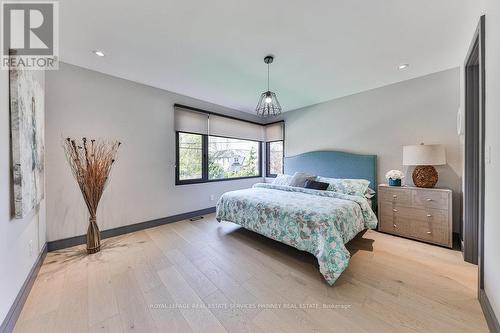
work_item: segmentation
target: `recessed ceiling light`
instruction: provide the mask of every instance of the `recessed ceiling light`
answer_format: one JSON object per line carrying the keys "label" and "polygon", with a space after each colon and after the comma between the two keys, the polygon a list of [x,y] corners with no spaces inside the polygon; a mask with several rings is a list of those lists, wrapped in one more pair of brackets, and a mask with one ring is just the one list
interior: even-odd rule
{"label": "recessed ceiling light", "polygon": [[105,53],[103,51],[99,50],[94,50],[93,53],[98,56],[100,57],[104,57],[105,55]]}
{"label": "recessed ceiling light", "polygon": [[398,66],[398,69],[401,70],[407,69],[409,66],[409,64],[402,64]]}

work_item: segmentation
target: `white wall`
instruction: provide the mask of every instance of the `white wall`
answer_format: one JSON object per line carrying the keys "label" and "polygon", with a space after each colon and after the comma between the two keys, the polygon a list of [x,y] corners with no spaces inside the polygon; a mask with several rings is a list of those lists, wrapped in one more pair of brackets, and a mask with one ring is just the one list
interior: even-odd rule
{"label": "white wall", "polygon": [[[402,165],[402,146],[408,144],[433,143],[446,145],[448,165],[436,167],[440,177],[437,186],[451,188],[454,192],[454,231],[459,232],[459,194],[461,187],[462,166],[460,158],[459,139],[456,129],[456,116],[460,101],[460,81],[458,68],[456,68],[349,96],[285,113],[286,127],[285,155],[290,156],[309,151],[322,150],[337,150],[358,153],[378,155],[378,183],[385,183],[385,172],[391,169],[405,170]],[[412,169],[408,169],[406,181],[411,183],[411,175]]]}
{"label": "white wall", "polygon": [[[254,183],[262,181],[262,178],[190,185],[175,186],[174,168],[175,162],[175,137],[173,104],[178,103],[222,113],[235,115],[235,111],[180,95],[62,63],[59,70],[48,72],[46,77],[47,95],[46,125],[47,205],[47,236],[49,241],[85,234],[88,221],[88,215],[83,200],[63,154],[62,141],[66,136],[78,137],[82,136],[119,139],[122,143],[117,162],[114,167],[109,185],[106,189],[98,210],[98,225],[103,230],[215,206],[219,196],[226,191],[250,187]],[[251,120],[257,120],[253,115],[238,112],[237,116]],[[209,200],[213,193],[214,201]]]}
{"label": "white wall", "polygon": [[500,319],[500,224],[498,205],[500,194],[500,132],[499,128],[500,122],[500,0],[485,0],[486,26],[486,43],[485,63],[486,73],[486,94],[485,117],[486,123],[485,136],[485,146],[491,148],[491,162],[485,164],[485,217],[484,270],[485,290],[488,297],[498,319]]}
{"label": "white wall", "polygon": [[[0,323],[3,321],[28,274],[45,243],[45,199],[41,204],[39,210],[34,211],[24,219],[13,219],[12,200],[13,202],[12,182],[10,130],[9,105],[9,72],[1,69],[0,74]],[[30,255],[29,245],[32,241],[33,250]]]}

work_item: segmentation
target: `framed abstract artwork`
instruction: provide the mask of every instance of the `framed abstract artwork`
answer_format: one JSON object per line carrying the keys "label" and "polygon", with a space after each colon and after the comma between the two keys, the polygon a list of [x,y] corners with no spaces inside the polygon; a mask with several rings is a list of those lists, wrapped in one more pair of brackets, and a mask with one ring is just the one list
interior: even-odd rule
{"label": "framed abstract artwork", "polygon": [[22,68],[11,68],[9,72],[10,84],[10,111],[12,156],[14,211],[14,218],[23,218],[39,205],[44,196],[44,96],[44,70],[26,70]]}

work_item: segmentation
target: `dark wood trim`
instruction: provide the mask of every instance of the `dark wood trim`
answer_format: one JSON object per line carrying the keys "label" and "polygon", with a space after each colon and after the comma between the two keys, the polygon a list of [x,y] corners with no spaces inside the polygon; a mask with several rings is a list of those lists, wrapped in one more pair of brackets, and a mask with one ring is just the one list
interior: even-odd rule
{"label": "dark wood trim", "polygon": [[233,178],[215,179],[209,180],[211,179],[205,180],[194,179],[192,180],[183,180],[178,182],[174,185],[179,186],[188,185],[199,184],[212,183],[228,181],[233,181],[250,179],[265,178],[262,176],[251,176],[247,177],[237,177]]}
{"label": "dark wood trim", "polygon": [[478,253],[479,259],[478,258],[479,266],[479,279],[478,283],[480,291],[484,289],[484,220],[485,202],[484,198],[485,192],[485,169],[484,165],[485,149],[485,115],[486,113],[485,108],[486,104],[485,93],[486,89],[485,82],[485,63],[485,17],[483,14],[478,25],[477,32],[479,35],[479,59],[480,63],[479,66],[480,74],[479,72],[480,80],[480,145],[481,149],[480,156],[480,174],[479,178],[480,182],[480,202],[479,235],[478,247],[479,249]]}
{"label": "dark wood trim", "polygon": [[279,123],[285,123],[285,121],[283,120],[279,120],[277,121],[276,121],[268,123],[265,123],[262,125],[266,126],[273,125]]}
{"label": "dark wood trim", "polygon": [[[209,180],[209,165],[208,156],[209,144],[209,140],[207,135],[203,135],[202,138],[202,178],[201,182],[203,182],[207,180]],[[177,180],[175,181],[181,183],[182,181],[181,180]]]}
{"label": "dark wood trim", "polygon": [[465,174],[464,203],[465,213],[464,218],[463,243],[464,259],[469,262],[478,264],[478,298],[484,288],[484,259],[483,255],[484,249],[484,164],[485,116],[485,16],[482,15],[472,40],[464,62],[465,76],[465,117],[466,121],[465,136]]}
{"label": "dark wood trim", "polygon": [[489,328],[490,332],[495,333],[500,333],[500,325],[498,319],[495,314],[484,289],[481,289],[479,293],[479,301]]}
{"label": "dark wood trim", "polygon": [[[101,238],[103,239],[121,235],[154,227],[166,224],[172,223],[215,212],[215,207],[211,207],[204,209],[190,212],[157,219],[139,223],[124,226],[106,230],[101,232]],[[83,235],[73,237],[54,241],[52,241],[47,243],[49,252],[66,248],[87,243],[86,242],[86,236]]]}
{"label": "dark wood trim", "polygon": [[16,323],[22,310],[28,296],[31,290],[37,276],[41,266],[42,265],[47,253],[47,243],[45,243],[42,249],[29,273],[18,294],[1,325],[0,326],[0,333],[9,333],[13,331]]}
{"label": "dark wood trim", "polygon": [[470,82],[477,79],[479,74],[478,65],[465,67],[466,102],[465,113],[465,122],[466,126],[465,131],[465,172],[464,200],[465,204],[464,235],[464,245],[463,252],[465,261],[478,265],[478,250],[479,204],[479,180],[480,167],[479,132],[479,128],[480,114],[478,106],[478,100],[479,92],[477,86],[470,84]]}
{"label": "dark wood trim", "polygon": [[259,148],[258,156],[259,160],[258,167],[259,165],[259,177],[262,178],[263,176],[263,170],[262,166],[263,156],[263,151],[262,153],[263,147],[262,142],[259,142],[258,146]]}
{"label": "dark wood trim", "polygon": [[262,123],[252,121],[243,119],[236,117],[219,113],[198,108],[188,106],[176,103],[175,105],[174,103],[174,108],[181,108],[197,112],[204,113],[210,115],[214,115],[227,118],[234,120],[242,121],[248,123],[250,123],[256,125],[262,126],[267,124],[262,122]]}

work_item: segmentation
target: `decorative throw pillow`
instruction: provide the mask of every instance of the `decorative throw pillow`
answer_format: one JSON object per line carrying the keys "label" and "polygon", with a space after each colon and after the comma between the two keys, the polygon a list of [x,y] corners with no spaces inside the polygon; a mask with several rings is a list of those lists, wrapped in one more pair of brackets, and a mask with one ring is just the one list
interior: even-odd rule
{"label": "decorative throw pillow", "polygon": [[368,180],[362,179],[338,179],[334,178],[318,177],[318,181],[322,182],[326,182],[330,184],[327,190],[341,193],[351,195],[364,196],[367,190],[370,183]]}
{"label": "decorative throw pillow", "polygon": [[272,184],[279,185],[284,185],[288,186],[290,183],[290,179],[291,181],[292,177],[291,175],[283,174],[278,174],[274,180],[273,180]]}
{"label": "decorative throw pillow", "polygon": [[328,183],[320,182],[313,180],[307,179],[304,185],[304,188],[319,190],[323,190],[323,191],[327,189],[329,185]]}
{"label": "decorative throw pillow", "polygon": [[368,188],[364,194],[365,198],[370,199],[374,197],[376,193],[373,189],[369,188]]}
{"label": "decorative throw pillow", "polygon": [[290,181],[290,186],[299,187],[304,187],[306,180],[316,180],[316,176],[314,176],[304,173],[300,172],[296,172],[292,177]]}
{"label": "decorative throw pillow", "polygon": [[[332,184],[336,182],[337,180],[338,179],[325,177],[319,176],[317,177],[317,181],[322,182],[329,183],[327,184]],[[330,188],[327,189],[330,190]]]}

